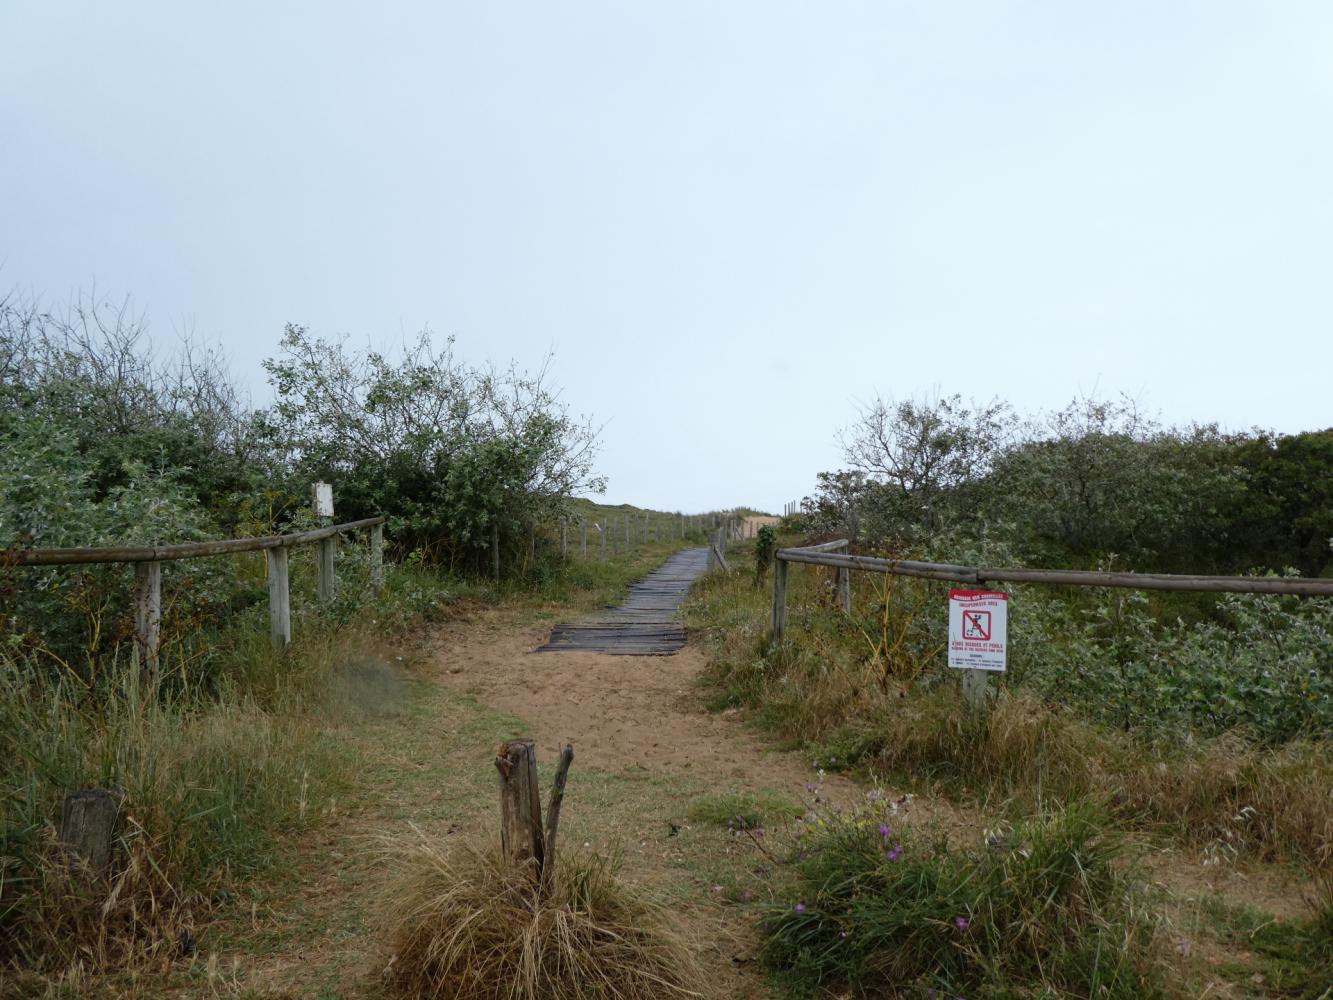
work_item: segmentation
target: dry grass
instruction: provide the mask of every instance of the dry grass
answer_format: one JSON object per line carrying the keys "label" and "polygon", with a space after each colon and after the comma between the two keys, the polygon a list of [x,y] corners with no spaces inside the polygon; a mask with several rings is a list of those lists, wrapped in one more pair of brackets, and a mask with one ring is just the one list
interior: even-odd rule
{"label": "dry grass", "polygon": [[[688,606],[691,627],[706,629],[714,651],[709,676],[716,706],[744,704],[755,707],[761,720],[785,735],[817,748],[818,759],[890,772],[941,791],[975,794],[1031,808],[1053,801],[1095,800],[1122,825],[1167,833],[1215,861],[1244,857],[1296,862],[1333,872],[1333,759],[1318,741],[1294,740],[1276,749],[1236,732],[1169,745],[1093,722],[1015,686],[1002,689],[986,714],[968,710],[953,683],[912,684],[920,665],[902,651],[901,630],[914,625],[910,607],[907,621],[869,637],[854,631],[839,614],[808,612],[789,621],[789,642],[779,651],[766,651],[767,597],[756,596],[740,574],[705,579]],[[823,609],[831,600],[819,575],[794,573],[792,607]]]}
{"label": "dry grass", "polygon": [[405,996],[469,1000],[492,997],[513,1000],[562,1000],[566,998],[621,1000],[696,996],[700,975],[692,947],[665,909],[644,897],[642,890],[618,879],[610,862],[594,855],[574,855],[560,861],[556,886],[549,898],[537,893],[527,871],[504,864],[497,850],[451,845],[449,850],[422,837],[407,848],[389,849],[398,875],[385,906],[394,942],[394,953],[385,976]]}

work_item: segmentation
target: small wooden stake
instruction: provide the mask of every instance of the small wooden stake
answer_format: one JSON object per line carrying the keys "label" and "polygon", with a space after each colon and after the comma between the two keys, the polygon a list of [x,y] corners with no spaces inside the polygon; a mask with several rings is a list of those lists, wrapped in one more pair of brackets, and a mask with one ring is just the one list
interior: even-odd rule
{"label": "small wooden stake", "polygon": [[548,804],[542,875],[542,890],[549,895],[555,887],[556,863],[556,848],[559,819],[568,772],[574,756],[573,746],[567,744],[563,751],[554,777]]}
{"label": "small wooden stake", "polygon": [[774,569],[774,590],[770,639],[770,645],[776,646],[781,644],[785,627],[786,611],[787,576],[789,566],[788,562],[782,559],[776,559]]}
{"label": "small wooden stake", "polygon": [[501,841],[503,854],[517,865],[534,864],[533,876],[540,876],[544,854],[544,840],[534,744],[532,739],[513,739],[501,745],[495,763],[500,775]]}

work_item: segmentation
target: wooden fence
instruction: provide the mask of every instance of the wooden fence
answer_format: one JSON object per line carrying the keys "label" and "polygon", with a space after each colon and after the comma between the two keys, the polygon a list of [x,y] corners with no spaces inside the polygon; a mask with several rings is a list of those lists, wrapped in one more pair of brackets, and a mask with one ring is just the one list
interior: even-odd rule
{"label": "wooden fence", "polygon": [[[787,610],[788,570],[792,563],[826,566],[837,569],[837,590],[843,611],[851,609],[850,572],[857,570],[982,586],[997,582],[1028,583],[1090,587],[1106,587],[1152,590],[1292,595],[1307,597],[1333,597],[1333,579],[1195,575],[1012,568],[981,568],[950,564],[856,556],[835,550],[848,548],[848,540],[841,539],[823,544],[782,549],[776,552],[770,643],[777,646],[783,641]],[[971,701],[984,699],[988,671],[962,670],[964,690]]]}
{"label": "wooden fence", "polygon": [[369,528],[371,584],[377,593],[383,587],[383,526],[386,519],[381,516],[290,534],[157,546],[16,550],[0,553],[0,560],[12,565],[35,567],[108,563],[133,563],[134,569],[135,640],[146,675],[155,682],[159,667],[158,652],[161,611],[161,563],[167,561],[209,557],[264,550],[267,556],[270,633],[273,647],[281,651],[291,642],[291,625],[288,551],[294,546],[318,543],[317,592],[321,604],[331,602],[337,592],[335,559],[338,535]]}

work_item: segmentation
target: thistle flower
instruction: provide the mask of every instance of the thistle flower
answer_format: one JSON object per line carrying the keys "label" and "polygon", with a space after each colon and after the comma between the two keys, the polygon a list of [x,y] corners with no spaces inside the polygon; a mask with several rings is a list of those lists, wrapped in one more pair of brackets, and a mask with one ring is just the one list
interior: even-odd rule
{"label": "thistle flower", "polygon": [[959,931],[965,931],[970,927],[970,922],[966,917],[960,916],[955,918],[954,923]]}
{"label": "thistle flower", "polygon": [[793,907],[793,912],[799,915],[806,912],[806,905],[802,902],[796,902]]}

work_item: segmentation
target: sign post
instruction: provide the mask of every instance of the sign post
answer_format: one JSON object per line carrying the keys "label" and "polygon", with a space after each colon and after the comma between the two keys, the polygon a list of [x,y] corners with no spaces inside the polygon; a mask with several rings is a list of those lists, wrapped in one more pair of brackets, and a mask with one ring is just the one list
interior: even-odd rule
{"label": "sign post", "polygon": [[948,668],[961,670],[964,694],[969,703],[979,706],[985,703],[988,673],[1005,671],[1007,656],[1007,622],[1008,594],[1004,592],[952,589],[949,597]]}

